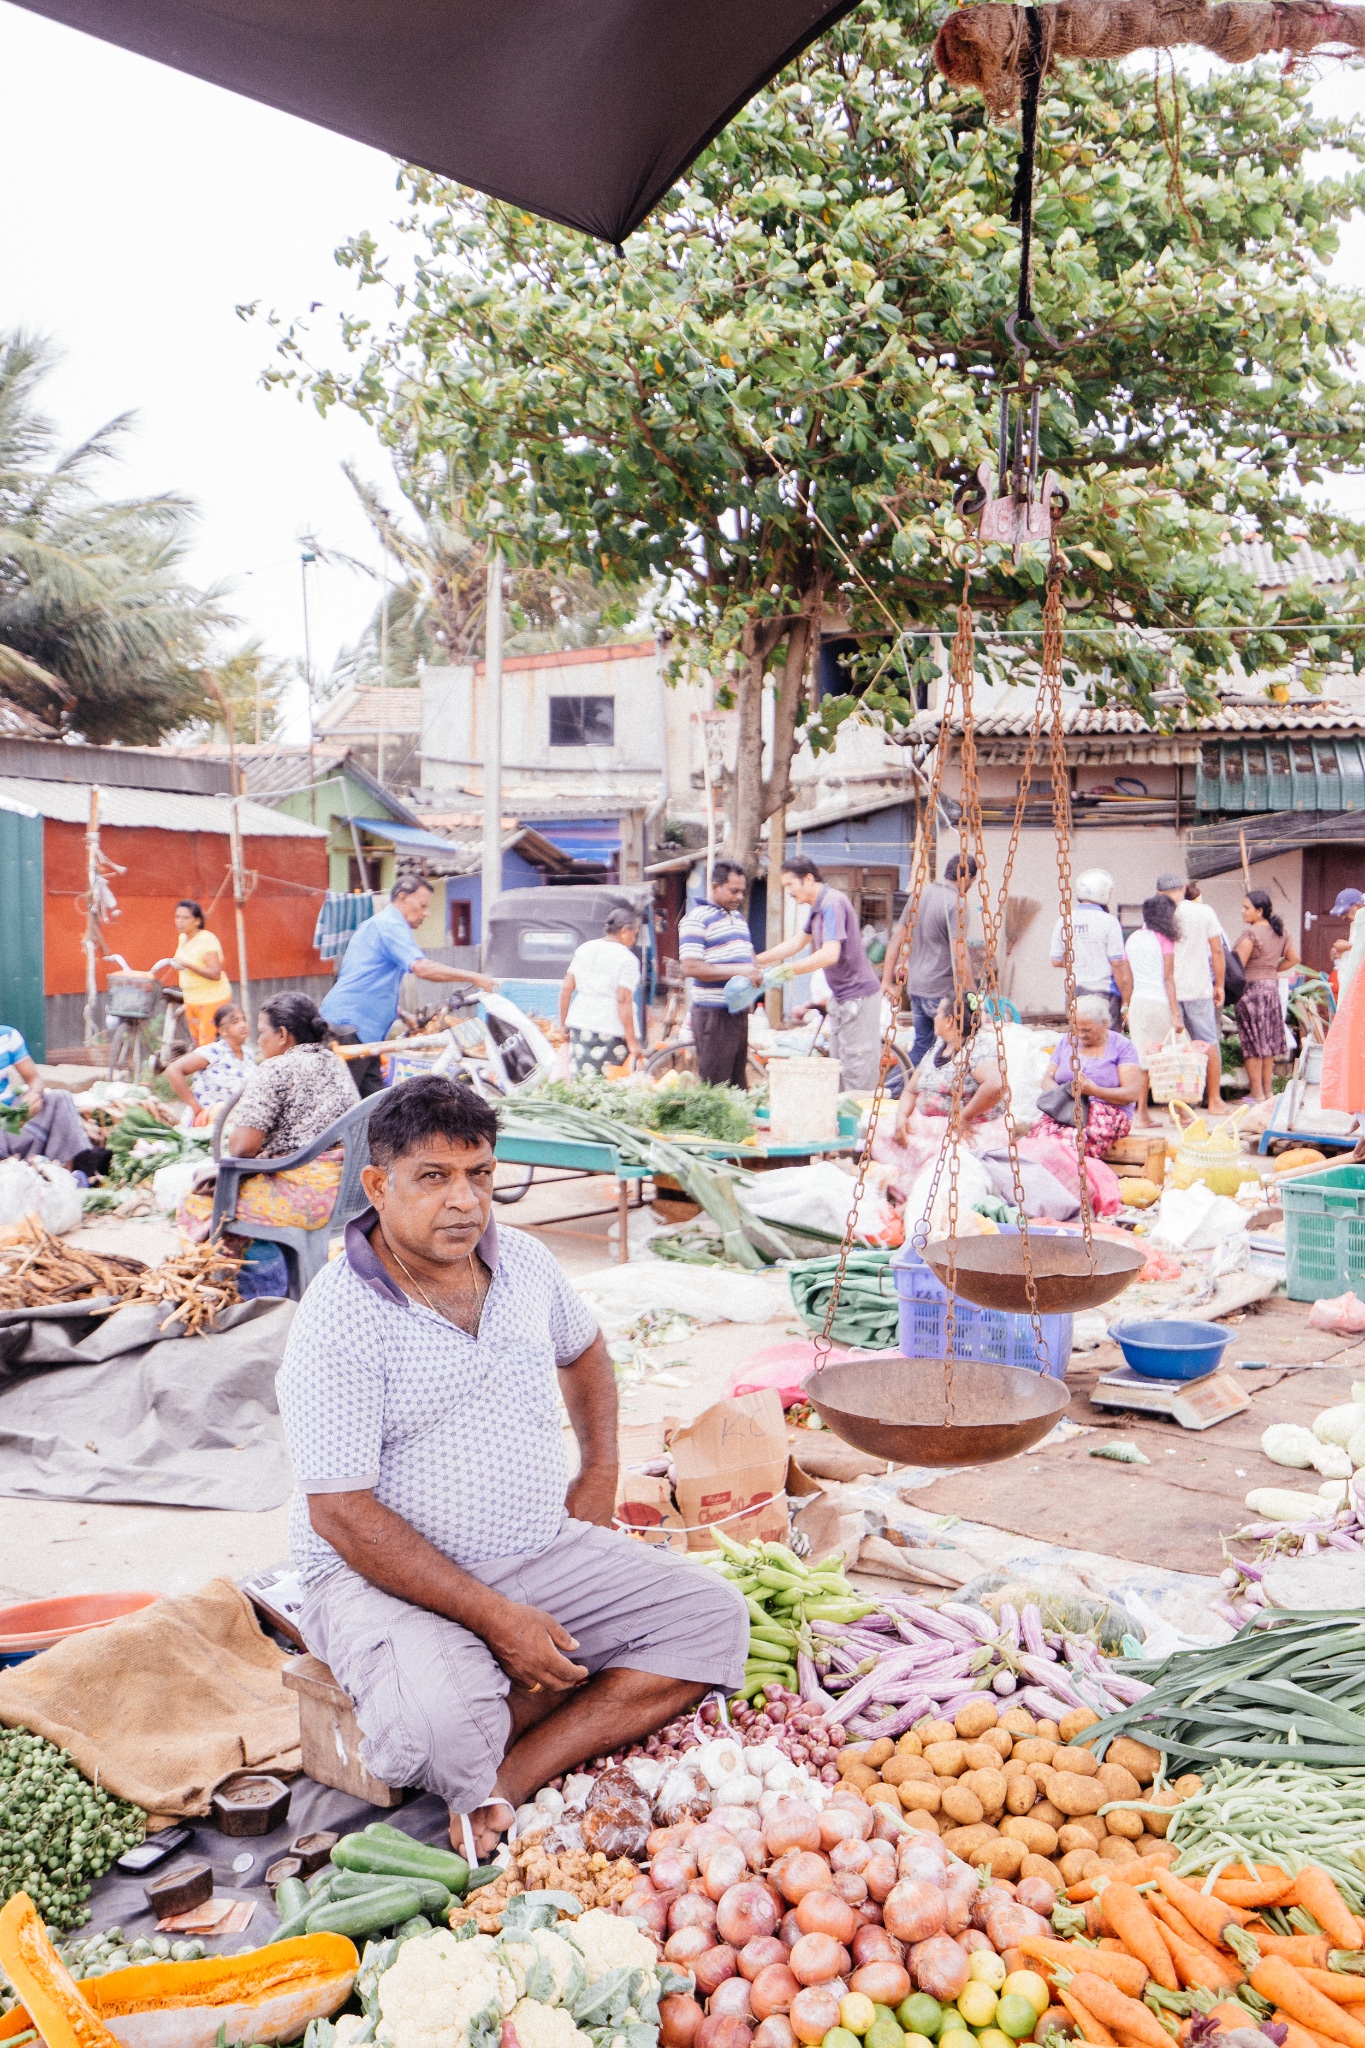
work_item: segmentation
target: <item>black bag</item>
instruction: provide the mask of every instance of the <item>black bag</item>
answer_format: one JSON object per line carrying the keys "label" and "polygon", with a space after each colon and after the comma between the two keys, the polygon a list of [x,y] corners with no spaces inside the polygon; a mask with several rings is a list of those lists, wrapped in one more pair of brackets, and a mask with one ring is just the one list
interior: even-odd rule
{"label": "black bag", "polygon": [[[1037,1098],[1038,1113],[1047,1115],[1057,1124],[1074,1128],[1077,1114],[1077,1105],[1070,1088],[1058,1085],[1040,1092]],[[1085,1125],[1087,1110],[1086,1098],[1081,1098],[1079,1109],[1081,1128]]]}
{"label": "black bag", "polygon": [[1225,979],[1225,1005],[1233,1005],[1244,995],[1247,983],[1244,964],[1234,950],[1225,944],[1224,949]]}

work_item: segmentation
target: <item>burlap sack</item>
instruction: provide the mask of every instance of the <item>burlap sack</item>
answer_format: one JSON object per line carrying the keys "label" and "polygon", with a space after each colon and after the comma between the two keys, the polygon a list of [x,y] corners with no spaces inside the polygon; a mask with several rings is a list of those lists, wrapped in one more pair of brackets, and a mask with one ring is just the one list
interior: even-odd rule
{"label": "burlap sack", "polygon": [[212,1792],[225,1777],[245,1767],[297,1773],[301,1767],[298,1698],[280,1683],[284,1654],[261,1632],[249,1601],[229,1580],[219,1578],[191,1596],[168,1596],[134,1615],[59,1643],[37,1657],[0,1673],[0,1724],[25,1727],[68,1750],[88,1777],[159,1817],[206,1814]]}

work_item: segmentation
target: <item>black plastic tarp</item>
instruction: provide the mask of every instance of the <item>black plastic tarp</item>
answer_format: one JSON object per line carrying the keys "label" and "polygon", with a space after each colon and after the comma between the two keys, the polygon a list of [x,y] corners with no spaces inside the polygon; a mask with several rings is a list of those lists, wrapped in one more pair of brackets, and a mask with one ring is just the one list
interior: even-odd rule
{"label": "black plastic tarp", "polygon": [[640,222],[702,148],[762,85],[854,4],[852,0],[484,0],[103,0],[20,0],[35,12],[325,126],[615,244]]}

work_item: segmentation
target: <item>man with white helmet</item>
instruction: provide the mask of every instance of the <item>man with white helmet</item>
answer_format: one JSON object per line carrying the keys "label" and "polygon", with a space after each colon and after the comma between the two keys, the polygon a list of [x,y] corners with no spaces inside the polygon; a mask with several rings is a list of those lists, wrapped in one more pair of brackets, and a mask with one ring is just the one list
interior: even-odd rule
{"label": "man with white helmet", "polygon": [[[1108,1001],[1113,1030],[1120,1029],[1122,1014],[1132,992],[1132,971],[1126,957],[1124,936],[1119,923],[1108,908],[1114,889],[1113,877],[1106,871],[1098,869],[1083,872],[1076,882],[1076,903],[1072,917],[1076,995],[1096,995]],[[1059,916],[1052,939],[1051,957],[1054,967],[1063,965],[1063,925]]]}

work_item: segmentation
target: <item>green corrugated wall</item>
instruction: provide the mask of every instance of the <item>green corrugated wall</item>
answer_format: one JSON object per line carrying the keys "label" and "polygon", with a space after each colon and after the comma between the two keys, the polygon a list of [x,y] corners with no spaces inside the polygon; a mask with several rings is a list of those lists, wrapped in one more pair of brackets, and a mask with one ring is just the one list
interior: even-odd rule
{"label": "green corrugated wall", "polygon": [[0,1022],[19,1029],[36,1060],[46,1058],[44,972],[43,819],[0,808]]}

